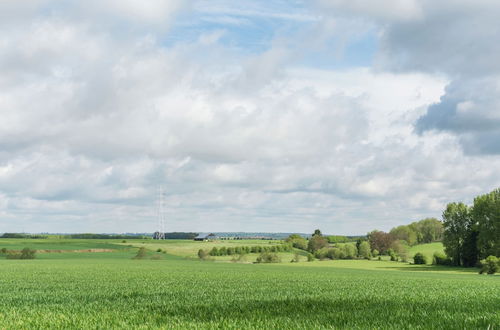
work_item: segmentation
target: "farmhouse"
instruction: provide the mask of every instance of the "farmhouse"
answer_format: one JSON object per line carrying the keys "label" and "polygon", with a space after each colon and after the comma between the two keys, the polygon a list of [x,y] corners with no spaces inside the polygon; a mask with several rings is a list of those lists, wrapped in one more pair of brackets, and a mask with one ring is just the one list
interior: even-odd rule
{"label": "farmhouse", "polygon": [[206,241],[213,240],[217,239],[217,236],[215,234],[211,233],[201,233],[193,239],[196,241]]}

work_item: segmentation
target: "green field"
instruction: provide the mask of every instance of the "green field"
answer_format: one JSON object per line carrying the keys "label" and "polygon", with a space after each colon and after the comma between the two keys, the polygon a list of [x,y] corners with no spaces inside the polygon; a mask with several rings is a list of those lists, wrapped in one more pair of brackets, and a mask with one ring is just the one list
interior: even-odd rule
{"label": "green field", "polygon": [[[117,242],[117,252],[83,253],[46,253],[33,260],[7,260],[0,257],[0,329],[53,328],[192,328],[276,328],[280,329],[299,328],[449,328],[471,328],[496,329],[500,327],[500,276],[478,276],[476,270],[416,265],[385,261],[343,260],[272,264],[246,264],[195,260],[170,254],[150,252],[151,256],[158,255],[161,260],[132,260],[137,250]],[[210,246],[209,242],[179,242],[143,243],[148,246],[165,244],[167,250],[186,244],[196,251],[200,245]],[[30,241],[17,241],[13,246],[23,246]],[[101,245],[94,241],[88,241],[88,246]],[[0,248],[6,245],[1,239]],[[57,241],[52,241],[53,246],[58,246]]]}

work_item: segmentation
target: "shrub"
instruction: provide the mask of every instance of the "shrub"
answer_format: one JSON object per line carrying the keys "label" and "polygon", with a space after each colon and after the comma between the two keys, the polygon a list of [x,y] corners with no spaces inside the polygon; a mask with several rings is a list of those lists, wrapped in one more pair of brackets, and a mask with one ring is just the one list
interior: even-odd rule
{"label": "shrub", "polygon": [[426,264],[427,260],[426,261],[426,256],[419,252],[418,252],[414,255],[413,260],[414,258],[414,264]]}
{"label": "shrub", "polygon": [[313,254],[309,253],[307,255],[307,261],[310,262],[314,261],[314,257]]}
{"label": "shrub", "polygon": [[198,252],[198,255],[199,259],[204,260],[206,260],[208,258],[209,254],[208,252],[202,249],[201,248]]}
{"label": "shrub", "polygon": [[37,251],[26,247],[27,248],[23,248],[20,252],[12,251],[7,251],[7,255],[6,258],[9,259],[35,259]]}
{"label": "shrub", "polygon": [[162,252],[162,249],[160,248],[158,248],[156,252]]}
{"label": "shrub", "polygon": [[345,258],[346,254],[345,253],[342,249],[336,247],[328,250],[328,252],[327,256],[331,259],[341,259]]}
{"label": "shrub", "polygon": [[1,249],[0,250],[1,255],[2,254],[6,254],[8,252],[7,248],[3,248]]}
{"label": "shrub", "polygon": [[217,247],[213,247],[210,252],[209,251],[210,256],[218,256],[219,254],[219,249],[218,251]]}
{"label": "shrub", "polygon": [[277,263],[281,262],[281,260],[279,256],[276,253],[264,252],[260,254],[256,261],[258,263]]}
{"label": "shrub", "polygon": [[397,261],[399,260],[399,256],[395,253],[391,251],[390,256],[390,260],[393,261]]}
{"label": "shrub", "polygon": [[133,259],[142,259],[146,257],[147,255],[147,251],[145,247],[140,247],[136,255]]}
{"label": "shrub", "polygon": [[376,249],[375,248],[372,252],[372,254],[374,257],[378,257],[379,255],[379,251]]}
{"label": "shrub", "polygon": [[433,256],[433,264],[436,265],[443,265],[448,266],[452,265],[452,263],[451,259],[442,252],[435,252]]}
{"label": "shrub", "polygon": [[485,259],[481,260],[480,263],[482,267],[479,273],[480,274],[486,273],[489,274],[495,274],[495,273],[500,271],[500,259],[492,255],[490,255]]}
{"label": "shrub", "polygon": [[246,262],[247,260],[246,255],[242,253],[243,254],[239,254],[237,258],[236,255],[231,258],[231,262]]}
{"label": "shrub", "polygon": [[298,253],[295,253],[293,259],[291,261],[292,263],[296,263],[300,261],[300,257]]}

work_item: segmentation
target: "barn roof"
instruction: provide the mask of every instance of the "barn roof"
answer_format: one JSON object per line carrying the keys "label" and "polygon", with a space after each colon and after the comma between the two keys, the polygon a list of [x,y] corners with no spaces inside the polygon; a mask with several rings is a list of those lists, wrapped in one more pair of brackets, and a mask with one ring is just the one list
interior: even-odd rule
{"label": "barn roof", "polygon": [[197,236],[194,238],[200,239],[204,239],[209,237],[213,237],[216,236],[212,233],[199,233],[198,236]]}

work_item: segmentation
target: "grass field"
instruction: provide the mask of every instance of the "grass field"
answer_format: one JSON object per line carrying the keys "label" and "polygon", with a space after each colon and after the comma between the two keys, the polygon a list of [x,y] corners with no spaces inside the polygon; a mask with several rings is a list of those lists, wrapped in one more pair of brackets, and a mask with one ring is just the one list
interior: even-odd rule
{"label": "grass field", "polygon": [[245,264],[197,261],[174,255],[151,252],[150,255],[161,255],[161,260],[131,260],[137,249],[122,249],[112,253],[48,253],[35,260],[12,260],[0,259],[0,329],[53,328],[192,328],[278,328],[390,328],[394,329],[417,328],[485,328],[496,329],[500,327],[500,276],[481,276],[461,269],[414,265],[384,261],[346,260],[272,264]]}

